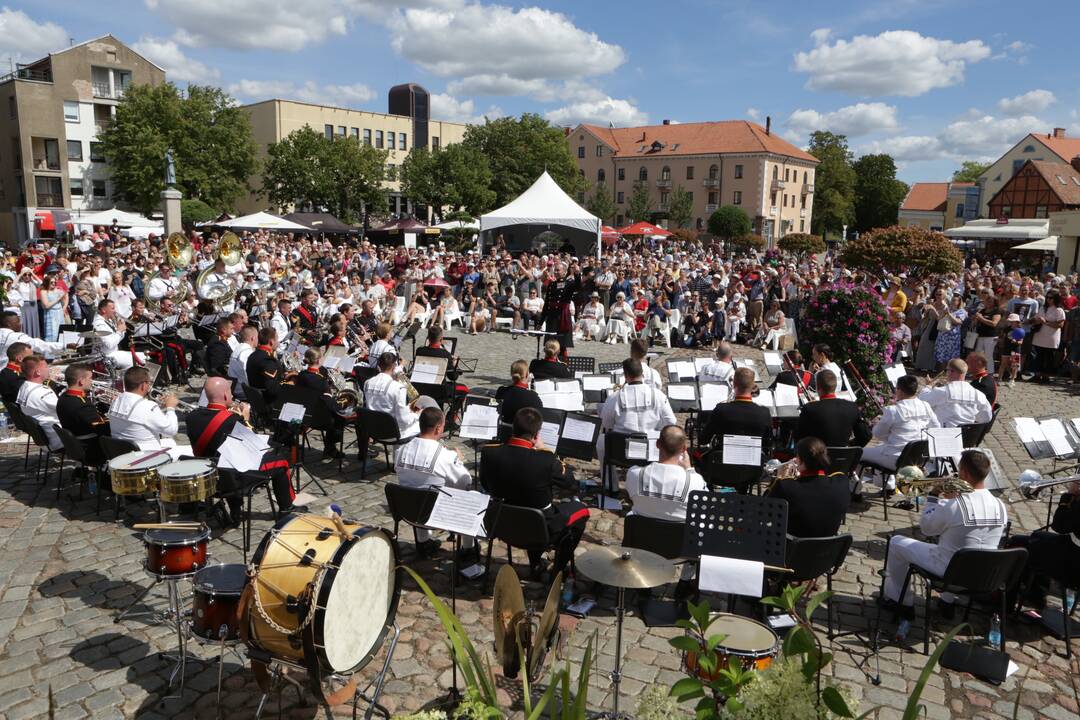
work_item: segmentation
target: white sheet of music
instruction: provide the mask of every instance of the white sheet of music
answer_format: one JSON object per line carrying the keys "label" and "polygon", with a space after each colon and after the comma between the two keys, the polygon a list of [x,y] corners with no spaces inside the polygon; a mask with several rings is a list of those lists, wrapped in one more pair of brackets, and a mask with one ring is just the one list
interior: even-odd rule
{"label": "white sheet of music", "polygon": [[1056,418],[1052,418],[1041,421],[1039,424],[1045,438],[1050,444],[1055,456],[1070,455],[1074,450],[1069,441],[1067,431],[1062,421]]}
{"label": "white sheet of music", "polygon": [[594,438],[596,425],[595,424],[572,417],[567,417],[564,422],[562,434],[562,437],[568,440],[590,443],[594,442]]}
{"label": "white sheet of music", "polygon": [[720,383],[702,383],[700,386],[700,401],[701,409],[705,411],[711,411],[718,404],[724,402],[728,399],[730,393],[730,389],[728,385]]}
{"label": "white sheet of music", "polygon": [[543,422],[541,430],[540,436],[543,443],[547,448],[553,451],[557,448],[560,437],[560,425],[556,423]]}
{"label": "white sheet of music", "polygon": [[534,382],[534,390],[539,394],[551,393],[555,392],[555,384],[554,380],[538,380]]}
{"label": "white sheet of music", "polygon": [[302,423],[304,419],[306,408],[301,404],[291,403],[285,402],[281,408],[278,419],[284,422],[298,422]]}
{"label": "white sheet of music", "polygon": [[64,331],[59,333],[59,337],[58,339],[61,344],[66,347],[69,345],[74,344],[78,346],[82,345],[84,340],[78,332],[70,331]]}
{"label": "white sheet of music", "polygon": [[695,375],[699,375],[704,368],[714,360],[708,356],[703,357],[695,357],[694,359]]}
{"label": "white sheet of music", "polygon": [[609,375],[589,375],[585,374],[581,379],[584,391],[600,391],[612,388],[611,380]]}
{"label": "white sheet of music", "polygon": [[231,435],[224,440],[219,449],[219,455],[218,466],[221,467],[234,469],[240,472],[246,472],[256,470],[261,466],[261,462],[264,451],[254,447],[238,438]]}
{"label": "white sheet of music", "polygon": [[762,442],[760,437],[734,435],[724,435],[723,442],[723,463],[727,465],[738,465],[761,466],[761,452]]}
{"label": "white sheet of music", "polygon": [[242,423],[237,422],[234,426],[230,436],[250,445],[250,446],[263,452],[269,449],[269,435],[255,433],[252,429]]}
{"label": "white sheet of music", "polygon": [[339,361],[338,366],[338,370],[343,373],[348,374],[352,373],[354,367],[356,362],[357,358],[352,356],[346,356]]}
{"label": "white sheet of music", "polygon": [[702,590],[753,597],[761,597],[763,586],[764,566],[762,562],[707,555],[702,555],[700,559],[699,574],[699,586]]}
{"label": "white sheet of music", "polygon": [[626,442],[626,457],[630,460],[646,460],[648,457],[648,445],[647,441],[639,439],[628,439]]}
{"label": "white sheet of music", "polygon": [[698,373],[694,362],[690,361],[675,361],[668,364],[669,372],[669,376],[673,370],[679,378],[696,378]]}
{"label": "white sheet of music", "polygon": [[782,370],[783,364],[781,356],[778,352],[765,351],[763,354],[765,366],[769,373],[773,375],[777,374]]}
{"label": "white sheet of music", "polygon": [[438,365],[417,362],[414,366],[410,378],[411,383],[434,384],[439,384],[442,380],[440,369]]}
{"label": "white sheet of music", "polygon": [[460,437],[482,440],[492,439],[497,436],[499,415],[497,407],[480,404],[475,404],[467,407],[462,418],[460,432]]}
{"label": "white sheet of music", "polygon": [[430,515],[425,525],[469,537],[484,537],[483,521],[491,498],[484,493],[443,486],[437,492],[437,496]]}
{"label": "white sheet of music", "polygon": [[339,356],[335,355],[328,355],[323,358],[322,365],[324,368],[333,369],[337,369],[340,363],[343,358]]}
{"label": "white sheet of music", "polygon": [[1019,439],[1022,443],[1037,442],[1044,440],[1043,432],[1039,424],[1034,418],[1026,417],[1015,417],[1014,422]]}
{"label": "white sheet of music", "polygon": [[884,372],[889,382],[895,386],[898,380],[902,377],[907,374],[907,371],[903,365],[899,363],[884,368]]}
{"label": "white sheet of music", "polygon": [[758,405],[771,409],[774,405],[773,391],[766,389],[759,389],[758,395],[753,398],[753,402]]}
{"label": "white sheet of music", "polygon": [[929,439],[929,456],[937,458],[960,456],[963,452],[962,430],[958,428],[927,428],[926,432]]}
{"label": "white sheet of music", "polygon": [[669,384],[667,388],[667,393],[669,398],[674,400],[693,401],[696,397],[695,386],[691,384]]}
{"label": "white sheet of music", "polygon": [[798,406],[799,403],[798,390],[795,386],[779,383],[772,389],[774,402],[776,408]]}

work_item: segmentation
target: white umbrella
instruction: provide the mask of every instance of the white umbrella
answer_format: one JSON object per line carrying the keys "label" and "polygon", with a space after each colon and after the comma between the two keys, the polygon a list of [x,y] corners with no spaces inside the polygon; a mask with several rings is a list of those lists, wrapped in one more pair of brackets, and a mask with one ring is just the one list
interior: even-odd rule
{"label": "white umbrella", "polygon": [[263,229],[285,231],[291,231],[312,232],[311,228],[262,211],[249,215],[243,216],[220,222],[215,224],[220,227],[246,229]]}
{"label": "white umbrella", "polygon": [[136,213],[112,208],[113,209],[79,215],[74,213],[68,221],[75,225],[108,226],[115,220],[117,225],[124,227],[149,228],[162,226],[162,221],[148,218]]}

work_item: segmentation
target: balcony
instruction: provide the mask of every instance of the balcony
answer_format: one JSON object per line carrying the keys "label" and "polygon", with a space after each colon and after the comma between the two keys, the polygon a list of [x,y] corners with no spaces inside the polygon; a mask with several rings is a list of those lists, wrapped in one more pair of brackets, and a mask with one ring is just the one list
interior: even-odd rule
{"label": "balcony", "polygon": [[780,190],[786,188],[786,182],[782,180],[777,179],[773,179],[772,182],[771,188],[773,191]]}
{"label": "balcony", "polygon": [[705,178],[703,181],[703,185],[706,187],[719,187],[720,183],[719,178]]}
{"label": "balcony", "polygon": [[718,208],[718,204],[707,204],[705,207],[705,212],[709,214],[715,212]]}
{"label": "balcony", "polygon": [[803,209],[800,209],[800,218],[804,218],[807,216],[807,212],[805,208],[801,208]]}
{"label": "balcony", "polygon": [[778,213],[778,207],[776,206],[771,206],[769,214],[772,215],[777,215]]}
{"label": "balcony", "polygon": [[804,195],[809,194],[813,194],[815,190],[814,189],[814,183],[804,183],[802,186],[802,194]]}
{"label": "balcony", "polygon": [[54,171],[59,172],[61,169],[60,164],[58,160],[42,156],[34,156],[33,161],[33,167],[34,171]]}
{"label": "balcony", "polygon": [[669,179],[658,179],[656,182],[658,188],[668,188],[668,189],[672,187],[672,181],[669,177]]}

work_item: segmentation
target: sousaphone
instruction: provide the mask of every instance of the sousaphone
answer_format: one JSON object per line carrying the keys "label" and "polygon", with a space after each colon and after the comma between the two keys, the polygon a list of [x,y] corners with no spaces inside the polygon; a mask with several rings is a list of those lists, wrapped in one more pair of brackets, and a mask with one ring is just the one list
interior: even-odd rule
{"label": "sousaphone", "polygon": [[493,607],[494,640],[497,660],[501,666],[505,677],[515,679],[524,664],[530,683],[538,677],[548,654],[558,643],[558,608],[562,585],[562,573],[557,575],[549,591],[543,611],[538,620],[534,611],[526,606],[520,582],[514,569],[505,564],[496,578]]}
{"label": "sousaphone", "polygon": [[[209,276],[213,271],[213,264],[200,272],[196,279],[195,288],[198,298],[213,302],[218,308],[231,302],[236,297],[236,283],[230,278],[210,280]],[[222,260],[228,269],[242,261],[242,247],[240,239],[232,231],[226,231],[219,240],[215,261]]]}
{"label": "sousaphone", "polygon": [[[168,262],[174,269],[175,274],[182,275],[191,264],[193,257],[193,249],[189,240],[182,232],[172,232],[165,241],[166,258]],[[181,277],[173,291],[166,296],[178,305],[186,300],[191,291],[189,282]],[[148,295],[144,298],[146,308],[153,314],[160,314],[160,300],[151,299]],[[156,271],[148,276],[146,280],[146,287],[160,274]]]}

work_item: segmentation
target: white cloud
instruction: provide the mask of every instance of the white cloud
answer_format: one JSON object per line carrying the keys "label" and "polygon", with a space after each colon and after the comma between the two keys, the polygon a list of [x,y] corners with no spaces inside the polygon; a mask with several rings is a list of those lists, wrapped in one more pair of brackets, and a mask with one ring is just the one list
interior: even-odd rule
{"label": "white cloud", "polygon": [[485,117],[493,119],[506,115],[502,109],[496,106],[490,106],[486,112],[478,113],[475,106],[475,102],[471,99],[459,100],[450,94],[442,93],[434,93],[430,95],[431,107],[431,117],[436,120],[472,124],[483,124]]}
{"label": "white cloud", "polygon": [[547,112],[545,117],[553,123],[571,127],[581,123],[587,123],[604,125],[629,126],[642,125],[648,123],[648,115],[640,110],[630,101],[606,97],[599,99],[576,102]]}
{"label": "white cloud", "polygon": [[292,99],[313,103],[342,107],[354,107],[375,99],[376,93],[364,84],[342,85],[320,85],[310,80],[299,86],[289,81],[271,80],[255,80],[243,79],[227,87],[229,93],[244,100],[257,101],[273,98]]}
{"label": "white cloud", "polygon": [[829,36],[816,30],[813,37],[817,45],[811,51],[795,53],[795,70],[810,75],[806,86],[815,90],[838,91],[860,96],[881,96],[888,95],[917,96],[934,89],[959,84],[963,79],[966,65],[990,57],[990,49],[982,41],[976,40],[959,43],[925,36],[913,31],[887,31],[875,36],[860,35],[848,40],[839,39],[829,45]]}
{"label": "white cloud", "polygon": [[878,132],[893,132],[899,128],[896,106],[875,102],[873,103],[860,103],[840,108],[832,112],[822,113],[815,110],[796,109],[787,120],[787,126],[797,133],[808,134],[816,130],[827,130],[852,137]]}
{"label": "white cloud", "polygon": [[898,136],[869,143],[859,148],[859,154],[888,154],[899,162],[909,162],[942,159],[945,155],[941,141],[937,137],[927,136]]}
{"label": "white cloud", "polygon": [[448,85],[448,91],[453,94],[506,96],[527,96],[543,101],[549,101],[555,97],[556,91],[548,81],[539,78],[525,79],[516,78],[504,73],[498,74],[483,73],[452,81]]}
{"label": "white cloud", "polygon": [[48,54],[68,47],[69,34],[63,27],[51,22],[37,22],[21,10],[13,10],[5,6],[0,9],[0,54],[4,59],[11,58],[16,61],[27,61],[36,60]]}
{"label": "white cloud", "polygon": [[211,67],[187,55],[174,40],[144,36],[131,45],[134,50],[164,68],[170,80],[191,83],[206,83],[217,80],[220,76],[219,70]]}
{"label": "white cloud", "polygon": [[1042,89],[1038,89],[1010,98],[1003,98],[998,103],[999,110],[1008,116],[1020,116],[1030,113],[1036,113],[1044,111],[1051,105],[1055,103],[1057,99],[1053,92]]}
{"label": "white cloud", "polygon": [[753,120],[757,120],[760,116],[760,111],[756,108],[750,107],[746,109],[745,113],[749,118]]}
{"label": "white cloud", "polygon": [[964,158],[984,161],[995,160],[1025,135],[1034,131],[1044,130],[1049,124],[1031,115],[1009,118],[1001,118],[988,115],[984,115],[978,118],[961,120],[948,124],[939,135],[947,152]]}

